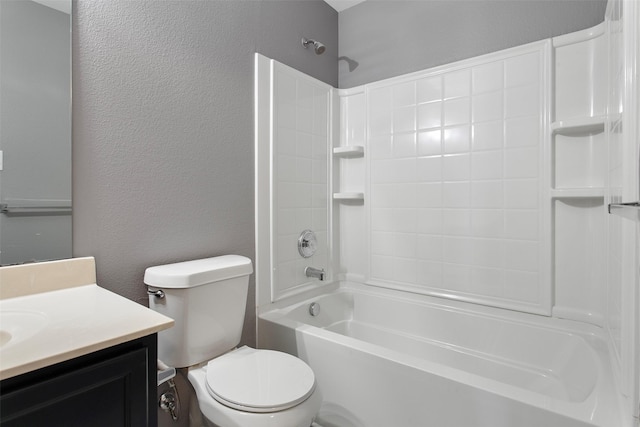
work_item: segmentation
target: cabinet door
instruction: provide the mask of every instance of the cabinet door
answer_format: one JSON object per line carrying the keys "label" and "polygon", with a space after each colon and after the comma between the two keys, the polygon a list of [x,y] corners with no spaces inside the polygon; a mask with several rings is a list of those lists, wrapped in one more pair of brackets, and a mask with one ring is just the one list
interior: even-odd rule
{"label": "cabinet door", "polygon": [[4,427],[58,426],[71,427],[107,427],[128,426],[137,427],[149,425],[148,414],[147,375],[147,349],[139,349],[49,378],[44,378],[32,384],[0,396],[0,424]]}

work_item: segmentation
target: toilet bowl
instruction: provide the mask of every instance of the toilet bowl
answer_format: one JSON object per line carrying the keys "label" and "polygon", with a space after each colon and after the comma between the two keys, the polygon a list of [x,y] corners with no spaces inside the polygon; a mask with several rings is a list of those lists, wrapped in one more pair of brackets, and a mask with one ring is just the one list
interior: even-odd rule
{"label": "toilet bowl", "polygon": [[152,267],[145,271],[144,281],[148,286],[150,308],[174,319],[174,327],[158,333],[158,357],[168,365],[179,368],[188,368],[188,377],[196,392],[200,409],[208,425],[218,427],[309,427],[320,408],[322,399],[312,370],[304,361],[286,353],[245,347],[235,348],[240,342],[248,289],[248,279],[252,271],[251,260],[235,254],[211,258]]}
{"label": "toilet bowl", "polygon": [[316,387],[314,374],[305,362],[286,353],[267,350],[258,350],[247,347],[242,347],[208,362],[205,366],[189,368],[188,377],[196,392],[200,409],[210,426],[239,427],[309,427],[321,404],[321,394]]}

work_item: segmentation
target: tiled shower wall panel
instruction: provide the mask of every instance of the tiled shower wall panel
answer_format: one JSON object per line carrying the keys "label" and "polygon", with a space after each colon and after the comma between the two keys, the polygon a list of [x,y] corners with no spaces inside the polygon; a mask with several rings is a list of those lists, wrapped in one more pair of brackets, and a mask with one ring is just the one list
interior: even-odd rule
{"label": "tiled shower wall panel", "polygon": [[551,286],[547,271],[549,260],[542,255],[547,246],[544,214],[545,186],[543,161],[545,153],[548,92],[545,72],[549,42],[540,42],[413,75],[367,86],[370,220],[370,282],[377,284],[527,311],[549,313]]}
{"label": "tiled shower wall panel", "polygon": [[[328,269],[329,252],[328,245],[328,206],[329,107],[331,87],[279,63],[275,63],[272,100],[274,114],[273,119],[272,168],[273,202],[272,299],[276,300],[290,293],[317,282],[317,279],[308,279],[304,273],[305,266]],[[297,249],[298,236],[305,229],[315,231],[318,240],[317,251],[311,258],[302,258]]]}

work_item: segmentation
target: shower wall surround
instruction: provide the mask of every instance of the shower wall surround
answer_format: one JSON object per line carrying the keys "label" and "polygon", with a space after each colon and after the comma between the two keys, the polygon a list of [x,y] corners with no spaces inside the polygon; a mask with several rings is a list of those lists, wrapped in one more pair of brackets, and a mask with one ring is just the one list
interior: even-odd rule
{"label": "shower wall surround", "polygon": [[[258,236],[258,252],[262,246],[260,242],[268,238],[271,263],[266,274],[271,285],[270,294],[257,297],[276,300],[312,287],[322,284],[318,279],[305,276],[305,267],[323,268],[329,276],[331,272],[330,255],[329,172],[329,149],[331,145],[332,111],[333,88],[294,69],[260,55],[256,53],[256,66],[258,78],[262,77],[264,86],[271,92],[258,93],[256,116],[259,120],[266,111],[270,130],[256,150],[269,150],[262,171],[258,165],[256,184],[259,194],[270,196],[274,203],[258,198],[256,205],[259,212],[257,218],[270,218],[266,230],[270,230],[272,238]],[[303,230],[312,230],[318,239],[315,252],[310,258],[303,258],[298,252],[298,238]],[[258,256],[256,268],[258,276],[263,267]],[[258,162],[264,157],[257,153]],[[255,128],[260,132],[259,123]]]}
{"label": "shower wall surround", "polygon": [[553,313],[557,317],[563,317],[603,325],[606,295],[605,282],[605,233],[606,209],[604,202],[606,155],[604,130],[606,109],[606,58],[604,24],[591,29],[554,38],[554,84],[555,88],[551,151],[552,199],[554,286],[555,291]]}
{"label": "shower wall surround", "polygon": [[[347,117],[339,144],[366,146],[366,173],[351,170],[349,163],[340,162],[339,186],[359,180],[366,199],[362,207],[339,205],[340,272],[343,278],[437,296],[604,325],[606,292],[605,286],[605,238],[606,208],[604,200],[606,154],[604,143],[606,68],[603,24],[587,30],[347,90],[341,90],[342,117]],[[365,115],[357,106],[356,98],[367,106]]]}
{"label": "shower wall surround", "polygon": [[[550,42],[544,41],[368,85],[359,94],[353,89],[345,95],[352,106],[357,96],[366,102],[366,120],[347,122],[362,129],[342,132],[346,145],[366,144],[369,176],[363,183],[368,244],[359,250],[346,248],[342,271],[359,275],[368,283],[543,314],[550,314],[551,290],[548,233],[545,160],[548,141],[545,125],[548,121],[550,86],[549,74]],[[353,271],[351,257],[358,257],[361,252],[369,259],[354,260],[355,264],[371,267],[360,272]],[[339,234],[347,241],[353,238],[349,224]],[[366,134],[369,141],[353,141],[351,136]],[[352,181],[356,178],[346,171],[342,176]],[[347,116],[361,113],[349,110]]]}
{"label": "shower wall surround", "polygon": [[[302,74],[274,63],[272,91],[264,110],[273,111],[271,142],[273,153],[272,176],[257,177],[257,183],[271,179],[275,202],[269,212],[273,229],[271,266],[264,272],[271,277],[270,296],[263,295],[261,302],[271,302],[319,283],[304,278],[304,265],[333,269],[327,279],[348,280],[446,298],[604,325],[607,292],[602,285],[605,279],[605,160],[604,137],[605,109],[604,25],[591,29],[349,89],[336,90],[336,101],[319,101],[327,87],[316,85]],[[305,261],[295,251],[298,232],[315,227],[320,233],[322,250],[317,258]],[[327,134],[301,130],[312,119],[326,124]],[[325,170],[323,160],[331,146],[333,150],[328,176],[317,173]],[[319,197],[325,183],[332,189],[332,204]],[[339,129],[332,136],[332,113],[339,110]]]}
{"label": "shower wall surround", "polygon": [[[272,297],[278,299],[293,289],[316,281],[305,276],[304,271],[307,266],[328,269],[328,183],[329,113],[331,87],[277,62],[274,66],[274,93],[280,94],[273,106],[274,117],[273,150],[274,158],[273,197],[278,202],[273,212],[273,225],[277,239],[275,250],[278,261]],[[318,240],[315,254],[308,258],[301,258],[296,245],[299,234],[306,229],[313,230]]]}

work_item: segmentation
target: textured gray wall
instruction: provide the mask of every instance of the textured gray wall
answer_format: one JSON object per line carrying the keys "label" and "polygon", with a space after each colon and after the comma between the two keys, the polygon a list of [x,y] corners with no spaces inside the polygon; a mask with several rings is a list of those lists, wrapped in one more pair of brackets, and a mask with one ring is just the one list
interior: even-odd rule
{"label": "textured gray wall", "polygon": [[[253,60],[257,51],[336,86],[337,82],[337,13],[321,0],[298,1],[78,0],[74,3],[73,54],[73,140],[74,256],[96,256],[98,284],[141,303],[147,303],[143,275],[147,266],[232,253],[254,258]],[[316,37],[328,46],[322,57],[300,46],[302,36]],[[243,342],[254,342],[254,301],[248,302]],[[254,295],[252,279],[250,295]]]}
{"label": "textured gray wall", "polygon": [[353,71],[349,71],[348,63],[344,60],[339,61],[339,84],[341,88],[347,88],[480,55],[499,50],[591,27],[603,21],[607,0],[422,0],[418,1],[398,0],[394,1],[370,0],[343,11],[339,16],[339,54],[360,63]]}

